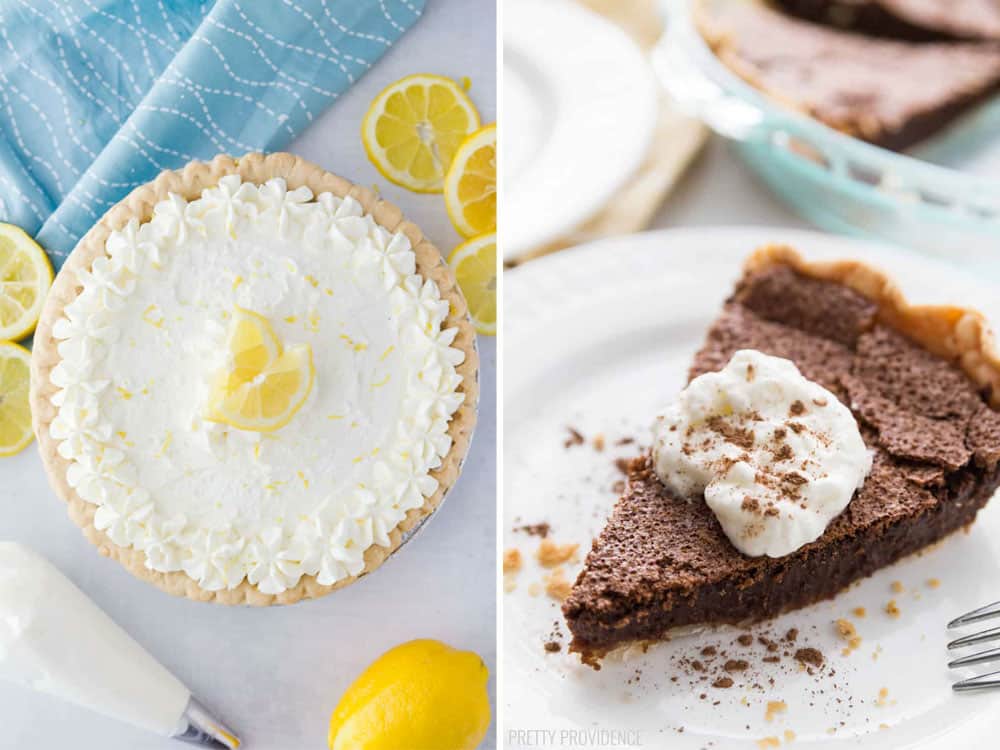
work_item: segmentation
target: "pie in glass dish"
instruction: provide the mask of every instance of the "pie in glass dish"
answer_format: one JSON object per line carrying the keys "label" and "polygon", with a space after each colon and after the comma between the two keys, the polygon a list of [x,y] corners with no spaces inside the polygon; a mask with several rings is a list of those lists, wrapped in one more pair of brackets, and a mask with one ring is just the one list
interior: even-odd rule
{"label": "pie in glass dish", "polygon": [[435,510],[459,475],[475,423],[478,392],[476,343],[464,299],[441,255],[397,209],[368,191],[289,154],[250,154],[239,159],[222,156],[161,175],[114,206],[75,248],[53,284],[34,339],[31,397],[35,431],[49,480],[88,539],[137,576],[173,594],[231,604],[285,604],[330,593],[376,568]]}

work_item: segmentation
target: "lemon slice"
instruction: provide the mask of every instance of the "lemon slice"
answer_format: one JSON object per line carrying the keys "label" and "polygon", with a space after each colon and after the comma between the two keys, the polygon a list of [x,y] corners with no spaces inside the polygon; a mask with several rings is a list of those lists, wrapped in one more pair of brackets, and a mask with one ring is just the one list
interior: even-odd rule
{"label": "lemon slice", "polygon": [[0,339],[19,340],[31,334],[34,330],[39,318],[46,294],[53,280],[53,270],[47,255],[37,243],[21,229],[10,224],[0,223]]}
{"label": "lemon slice", "polygon": [[471,135],[461,144],[446,175],[444,186],[444,195],[447,211],[456,230],[466,238],[495,231],[497,215],[496,180],[496,125],[492,124],[482,128]]}
{"label": "lemon slice", "polygon": [[242,383],[253,379],[271,362],[281,353],[281,343],[267,319],[257,313],[237,306],[231,322],[227,344],[228,350],[232,358],[231,377]]}
{"label": "lemon slice", "polygon": [[458,246],[452,253],[449,260],[464,295],[469,305],[471,317],[478,333],[495,336],[497,329],[497,277],[496,236],[494,232],[470,239]]}
{"label": "lemon slice", "polygon": [[30,352],[20,345],[10,342],[0,342],[0,456],[8,456],[19,452],[31,442],[33,436],[29,400],[30,366]]}
{"label": "lemon slice", "polygon": [[230,365],[216,375],[211,391],[207,418],[244,430],[270,432],[285,426],[299,410],[311,391],[314,375],[311,346],[299,345],[284,349],[268,321],[257,313],[237,307],[231,322],[227,345],[230,356]]}
{"label": "lemon slice", "polygon": [[386,178],[399,185],[418,192],[441,192],[445,176],[455,154],[466,137],[479,128],[480,120],[476,108],[460,86],[452,79],[430,74],[418,74],[406,77],[388,86],[372,102],[362,122],[362,140],[369,158]]}

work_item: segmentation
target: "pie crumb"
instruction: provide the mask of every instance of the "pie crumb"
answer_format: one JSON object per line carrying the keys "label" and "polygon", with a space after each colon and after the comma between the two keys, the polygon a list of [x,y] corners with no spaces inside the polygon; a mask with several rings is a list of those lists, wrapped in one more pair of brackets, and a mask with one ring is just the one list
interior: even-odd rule
{"label": "pie crumb", "polygon": [[862,618],[866,617],[866,611],[865,607],[857,607],[852,610],[852,614],[858,618]]}
{"label": "pie crumb", "polygon": [[563,568],[557,568],[545,580],[545,591],[550,597],[559,601],[565,600],[569,595],[571,589],[571,585],[569,581],[565,579]]}
{"label": "pie crumb", "polygon": [[516,590],[516,580],[509,574],[504,576],[504,582],[503,587],[505,593],[510,593]]}
{"label": "pie crumb", "polygon": [[888,703],[888,696],[889,692],[887,688],[884,687],[879,690],[878,697],[876,701],[876,705],[880,707],[885,707]]}
{"label": "pie crumb", "polygon": [[935,589],[939,587],[941,583],[939,579],[935,578],[932,578],[927,580],[926,584],[928,588]]}
{"label": "pie crumb", "polygon": [[890,600],[886,605],[885,609],[887,613],[890,617],[897,618],[900,616],[900,611],[898,606],[895,600]]}
{"label": "pie crumb", "polygon": [[835,624],[839,635],[843,640],[847,642],[847,646],[841,651],[842,655],[846,656],[861,646],[862,638],[858,635],[854,625],[851,621],[842,618],[837,620]]}
{"label": "pie crumb", "polygon": [[784,732],[784,738],[787,744],[795,740],[796,736],[795,732],[787,728]]}
{"label": "pie crumb", "polygon": [[787,704],[783,701],[768,701],[765,714],[765,720],[769,722],[773,721],[777,713],[784,713],[787,709]]}
{"label": "pie crumb", "polygon": [[824,663],[824,656],[818,649],[809,647],[810,648],[800,648],[795,652],[794,657],[797,661],[805,665],[816,667],[822,667]]}
{"label": "pie crumb", "polygon": [[516,532],[523,532],[533,536],[538,536],[543,538],[547,537],[551,530],[551,525],[547,522],[543,522],[539,523],[522,525],[513,529]]}
{"label": "pie crumb", "polygon": [[516,573],[522,568],[522,557],[520,551],[517,549],[512,548],[505,551],[503,558],[503,573]]}
{"label": "pie crumb", "polygon": [[730,688],[734,683],[731,677],[721,677],[712,682],[712,687],[724,689]]}
{"label": "pie crumb", "polygon": [[772,737],[765,737],[757,741],[758,747],[762,750],[767,750],[767,748],[776,748],[780,747],[780,741],[778,737],[770,736]]}
{"label": "pie crumb", "polygon": [[592,439],[593,448],[597,451],[603,451],[605,447],[605,439],[603,434],[598,434]]}
{"label": "pie crumb", "polygon": [[550,568],[559,565],[568,561],[574,557],[579,547],[579,544],[570,544],[560,545],[546,538],[540,543],[535,557],[542,566]]}
{"label": "pie crumb", "polygon": [[902,583],[898,580],[892,582],[890,587],[891,587],[892,592],[898,594],[904,592],[904,587]]}

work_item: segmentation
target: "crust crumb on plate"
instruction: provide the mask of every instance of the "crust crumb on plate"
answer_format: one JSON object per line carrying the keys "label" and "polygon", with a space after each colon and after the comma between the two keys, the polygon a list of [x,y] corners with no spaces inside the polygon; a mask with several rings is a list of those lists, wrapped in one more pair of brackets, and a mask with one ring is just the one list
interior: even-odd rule
{"label": "crust crumb on plate", "polygon": [[521,570],[522,566],[522,555],[518,549],[511,548],[505,551],[503,558],[503,572],[506,574],[511,573],[515,573]]}
{"label": "crust crumb on plate", "polygon": [[567,562],[574,558],[579,547],[579,544],[570,544],[560,545],[548,539],[543,539],[538,548],[536,555],[537,560],[542,566],[550,568]]}
{"label": "crust crumb on plate", "polygon": [[765,714],[765,720],[769,722],[773,721],[776,714],[787,712],[787,704],[783,701],[779,700],[777,701],[768,701]]}
{"label": "crust crumb on plate", "polygon": [[571,589],[571,582],[566,579],[564,574],[564,570],[560,567],[555,569],[550,575],[545,578],[545,589],[548,596],[561,602],[566,599]]}

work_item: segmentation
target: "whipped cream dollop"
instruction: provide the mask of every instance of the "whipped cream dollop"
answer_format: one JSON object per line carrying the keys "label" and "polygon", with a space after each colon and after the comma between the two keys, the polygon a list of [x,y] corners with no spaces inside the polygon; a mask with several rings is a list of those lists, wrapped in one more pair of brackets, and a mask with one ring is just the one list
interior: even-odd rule
{"label": "whipped cream dollop", "polygon": [[[299,188],[290,191],[281,178],[254,185],[228,175],[190,202],[174,194],[154,206],[149,222],[131,221],[108,237],[105,254],[78,275],[82,290],[53,327],[61,360],[51,373],[57,412],[50,429],[68,466],[67,480],[82,499],[96,506],[93,524],[118,545],[143,551],[147,568],[161,572],[183,571],[206,590],[233,589],[246,580],[265,593],[278,595],[309,574],[324,586],[363,572],[369,546],[390,547],[392,530],[439,488],[434,473],[452,447],[448,424],[464,399],[458,367],[465,354],[453,345],[458,329],[445,326],[450,306],[434,282],[417,273],[416,256],[406,235],[380,227],[356,200]],[[272,433],[244,431],[204,419],[211,376],[226,364],[225,336],[236,306],[265,317],[281,340],[311,346],[316,378],[306,402],[287,425]]]}
{"label": "whipped cream dollop", "polygon": [[697,502],[702,496],[735,548],[750,556],[782,557],[817,539],[836,516],[843,511],[872,468],[872,456],[849,409],[825,388],[805,378],[791,361],[750,350],[737,351],[723,370],[695,377],[655,423],[653,455],[656,473],[666,486],[683,497]]}

